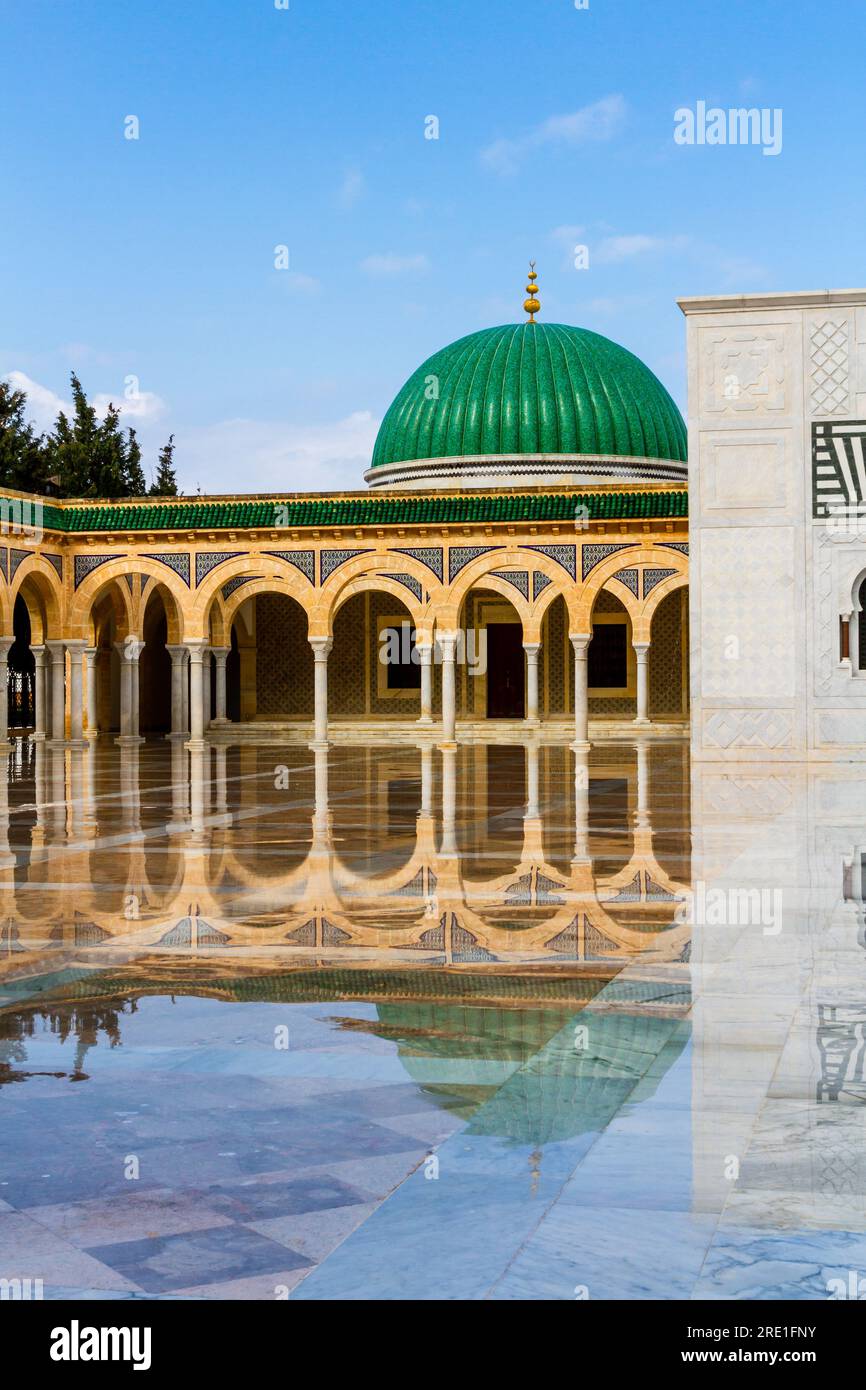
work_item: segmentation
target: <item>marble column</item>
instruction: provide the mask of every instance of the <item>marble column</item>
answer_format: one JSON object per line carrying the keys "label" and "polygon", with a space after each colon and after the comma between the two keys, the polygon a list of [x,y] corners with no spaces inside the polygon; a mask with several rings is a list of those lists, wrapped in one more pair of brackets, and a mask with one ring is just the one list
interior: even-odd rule
{"label": "marble column", "polygon": [[578,747],[588,745],[588,649],[592,634],[571,634],[571,640],[574,652],[575,670],[575,737],[574,742]]}
{"label": "marble column", "polygon": [[0,753],[7,753],[13,748],[8,738],[8,654],[14,639],[3,637],[0,641]]}
{"label": "marble column", "polygon": [[437,637],[437,643],[442,656],[442,744],[449,747],[456,747],[456,690],[455,667],[455,648],[458,634],[452,633],[443,633]]}
{"label": "marble column", "polygon": [[334,641],[330,638],[309,638],[314,656],[314,737],[312,745],[313,750],[326,748],[328,744],[328,659]]}
{"label": "marble column", "polygon": [[202,670],[203,727],[205,731],[210,727],[211,715],[212,649],[208,646],[203,649]]}
{"label": "marble column", "polygon": [[57,640],[46,643],[50,657],[51,687],[51,740],[55,743],[63,743],[65,739],[65,675],[66,655],[64,643]]}
{"label": "marble column", "polygon": [[97,691],[97,675],[96,668],[97,648],[88,646],[84,650],[85,666],[85,703],[86,723],[85,734],[87,738],[95,738],[98,734]]}
{"label": "marble column", "polygon": [[85,745],[84,732],[84,718],[85,714],[84,697],[83,664],[84,652],[87,644],[83,639],[66,642],[66,649],[69,655],[70,671],[69,689],[70,693],[70,743],[75,747],[81,747]]}
{"label": "marble column", "polygon": [[142,643],[133,637],[128,637],[123,641],[115,644],[120,660],[120,735],[117,741],[121,746],[141,743],[139,728],[139,659]]}
{"label": "marble column", "polygon": [[432,725],[432,645],[424,645],[416,644],[416,650],[419,657],[421,668],[421,684],[420,697],[421,711],[418,723],[424,725]]}
{"label": "marble column", "polygon": [[641,725],[649,723],[648,713],[649,697],[648,670],[648,659],[650,643],[633,643],[637,664],[637,711],[635,723]]}
{"label": "marble column", "polygon": [[[185,746],[192,752],[201,753],[204,749],[204,683],[203,666],[205,654],[208,650],[203,643],[191,642],[187,644],[189,653],[190,675],[189,711],[190,719],[189,739]],[[203,764],[200,758],[197,763],[198,776],[203,779]]]}
{"label": "marble column", "polygon": [[526,690],[527,695],[526,708],[526,723],[532,725],[537,725],[539,721],[539,684],[538,661],[541,648],[541,643],[524,643],[523,648],[526,655],[526,673],[527,677]]}
{"label": "marble column", "polygon": [[212,722],[216,726],[224,726],[229,723],[226,713],[227,696],[226,691],[226,674],[227,658],[230,652],[230,647],[216,647],[212,648],[215,664],[215,717]]}
{"label": "marble column", "polygon": [[177,740],[187,738],[187,729],[185,718],[187,675],[187,647],[180,645],[172,645],[167,648],[172,660],[171,685],[171,730],[168,737]]}
{"label": "marble column", "polygon": [[48,655],[43,645],[31,646],[35,664],[34,697],[34,714],[35,726],[31,739],[35,742],[44,742],[48,735],[48,684],[47,675]]}

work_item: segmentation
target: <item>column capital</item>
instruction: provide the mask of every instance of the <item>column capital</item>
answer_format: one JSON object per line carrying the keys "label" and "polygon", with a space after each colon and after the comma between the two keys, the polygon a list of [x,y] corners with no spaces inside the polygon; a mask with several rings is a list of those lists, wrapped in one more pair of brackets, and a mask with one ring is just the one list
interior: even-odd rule
{"label": "column capital", "polygon": [[536,659],[541,649],[541,642],[523,642],[523,649],[529,659]]}
{"label": "column capital", "polygon": [[308,638],[309,643],[313,650],[315,661],[325,661],[333,648],[333,637],[312,637]]}
{"label": "column capital", "polygon": [[639,658],[646,655],[650,649],[651,643],[648,641],[644,642],[633,642],[632,645],[635,652]]}
{"label": "column capital", "polygon": [[78,654],[83,653],[88,646],[87,639],[65,639],[64,644],[67,651]]}
{"label": "column capital", "polygon": [[166,649],[169,653],[174,661],[178,661],[185,660],[189,654],[188,647],[183,644],[166,644]]}
{"label": "column capital", "polygon": [[126,661],[137,663],[139,659],[141,652],[145,644],[143,640],[132,635],[128,635],[126,638],[120,641],[116,641],[113,645],[119,656]]}
{"label": "column capital", "polygon": [[451,660],[454,657],[456,645],[461,635],[459,631],[444,631],[436,633],[435,640],[435,644],[442,651],[443,659]]}
{"label": "column capital", "polygon": [[58,660],[65,657],[66,643],[61,639],[47,639],[43,645],[53,660]]}
{"label": "column capital", "polygon": [[577,633],[569,635],[575,654],[579,654],[587,649],[592,637],[592,633]]}
{"label": "column capital", "polygon": [[13,637],[4,637],[0,639],[0,660],[5,660],[15,640]]}
{"label": "column capital", "polygon": [[210,649],[217,662],[226,660],[231,651],[231,646],[212,646]]}

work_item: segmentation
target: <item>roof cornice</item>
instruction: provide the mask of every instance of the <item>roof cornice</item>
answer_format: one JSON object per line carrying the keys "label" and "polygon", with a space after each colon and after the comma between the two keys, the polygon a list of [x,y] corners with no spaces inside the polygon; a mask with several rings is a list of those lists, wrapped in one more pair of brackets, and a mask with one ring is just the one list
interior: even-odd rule
{"label": "roof cornice", "polygon": [[857,306],[866,304],[866,288],[826,290],[691,297],[678,298],[677,303],[686,316],[703,313],[738,312],[766,309],[793,309],[819,307]]}

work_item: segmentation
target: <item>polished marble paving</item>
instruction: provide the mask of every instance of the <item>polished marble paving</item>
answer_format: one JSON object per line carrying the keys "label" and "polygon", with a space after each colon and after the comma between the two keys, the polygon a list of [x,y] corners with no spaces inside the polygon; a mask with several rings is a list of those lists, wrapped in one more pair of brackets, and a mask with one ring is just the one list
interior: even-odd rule
{"label": "polished marble paving", "polygon": [[345,744],[316,754],[296,745],[222,742],[197,756],[163,739],[121,750],[105,739],[85,750],[57,750],[17,739],[0,796],[0,1279],[42,1279],[46,1297],[257,1299],[823,1299],[866,1278],[866,835],[866,795],[854,768],[689,768],[684,740],[653,735],[577,749],[555,743]]}

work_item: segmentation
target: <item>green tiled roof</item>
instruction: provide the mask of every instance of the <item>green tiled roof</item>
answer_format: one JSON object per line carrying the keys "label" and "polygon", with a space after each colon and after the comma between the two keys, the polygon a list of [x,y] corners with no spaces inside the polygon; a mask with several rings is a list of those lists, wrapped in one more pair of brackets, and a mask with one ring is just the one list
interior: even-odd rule
{"label": "green tiled roof", "polygon": [[588,493],[455,495],[426,495],[317,498],[286,500],[256,499],[227,501],[181,500],[149,504],[123,502],[59,507],[46,503],[43,516],[44,528],[72,533],[136,531],[332,527],[465,524],[507,522],[574,522],[580,506],[589,520],[686,518],[688,497],[685,490]]}

